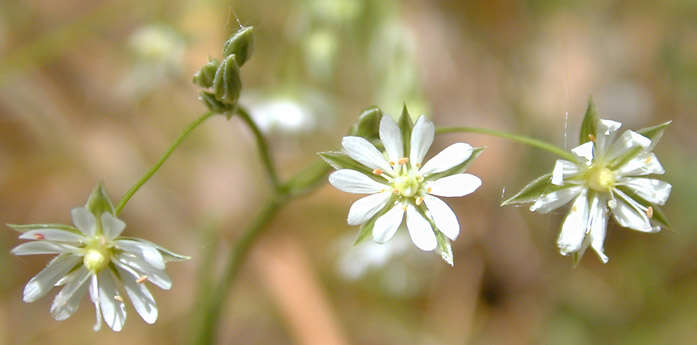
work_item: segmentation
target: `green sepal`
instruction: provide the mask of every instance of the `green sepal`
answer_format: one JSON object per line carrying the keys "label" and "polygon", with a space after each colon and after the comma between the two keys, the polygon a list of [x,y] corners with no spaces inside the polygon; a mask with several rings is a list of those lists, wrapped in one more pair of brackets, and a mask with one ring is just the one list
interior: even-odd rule
{"label": "green sepal", "polygon": [[236,31],[224,44],[223,51],[223,58],[227,58],[229,56],[234,55],[238,66],[241,67],[247,62],[253,53],[254,47],[254,26],[245,26]]}
{"label": "green sepal", "polygon": [[354,124],[349,132],[349,135],[362,137],[368,140],[376,140],[379,136],[379,127],[381,119],[383,115],[382,111],[377,107],[373,106],[362,111],[356,123]]}
{"label": "green sepal", "polygon": [[125,239],[145,243],[150,245],[156,248],[164,258],[165,262],[172,262],[190,260],[192,257],[179,254],[165,248],[152,242],[140,238],[130,237],[119,237],[119,239]]}
{"label": "green sepal", "polygon": [[437,247],[442,259],[451,266],[454,266],[452,246],[450,240],[446,237],[439,231],[435,231],[438,247]]}
{"label": "green sepal", "polygon": [[406,104],[404,104],[401,115],[398,121],[398,125],[401,130],[404,151],[405,155],[409,155],[411,142],[411,134],[414,124],[408,111]]}
{"label": "green sepal", "polygon": [[9,227],[16,231],[21,232],[26,232],[34,230],[54,229],[63,230],[69,231],[77,233],[81,233],[76,227],[68,225],[60,224],[25,224],[21,225],[15,224],[5,224]]}
{"label": "green sepal", "polygon": [[484,149],[483,147],[474,147],[471,155],[468,159],[454,167],[442,172],[426,176],[430,180],[436,180],[440,178],[464,172],[472,163],[482,153]]}
{"label": "green sepal", "polygon": [[213,81],[212,90],[217,100],[225,104],[236,105],[239,98],[242,87],[239,68],[234,55],[230,55],[223,60],[217,70]]}
{"label": "green sepal", "polygon": [[389,211],[394,205],[395,198],[393,197],[385,204],[387,205],[369,220],[365,223],[361,225],[359,232],[354,242],[354,246],[359,244],[371,237],[376,220]]}
{"label": "green sepal", "polygon": [[579,138],[579,145],[580,145],[592,140],[596,136],[598,120],[597,112],[594,103],[591,97],[589,100],[587,109],[581,126]]}
{"label": "green sepal", "polygon": [[542,195],[547,193],[550,186],[555,186],[551,183],[552,179],[552,173],[547,173],[535,179],[527,185],[520,191],[516,194],[502,202],[500,206],[505,206],[513,204],[518,204],[534,202]]}
{"label": "green sepal", "polygon": [[652,143],[651,145],[646,151],[651,151],[657,144],[662,137],[666,128],[673,122],[669,121],[664,123],[650,127],[645,128],[637,130],[636,132],[650,139]]}
{"label": "green sepal", "polygon": [[98,223],[102,222],[100,218],[102,214],[106,212],[114,215],[115,212],[113,204],[108,195],[101,181],[97,186],[95,186],[89,196],[85,206],[97,219]]}
{"label": "green sepal", "polygon": [[317,153],[321,158],[336,170],[343,169],[350,169],[358,171],[363,173],[369,176],[372,176],[372,170],[349,157],[346,153],[334,151],[324,152]]}
{"label": "green sepal", "polygon": [[201,91],[200,94],[199,99],[211,112],[219,114],[225,114],[228,119],[232,117],[235,106],[223,103],[216,99],[215,94],[205,91]]}
{"label": "green sepal", "polygon": [[203,88],[208,88],[212,87],[214,79],[220,63],[216,59],[212,59],[207,63],[201,67],[199,71],[195,73],[192,79],[193,83]]}

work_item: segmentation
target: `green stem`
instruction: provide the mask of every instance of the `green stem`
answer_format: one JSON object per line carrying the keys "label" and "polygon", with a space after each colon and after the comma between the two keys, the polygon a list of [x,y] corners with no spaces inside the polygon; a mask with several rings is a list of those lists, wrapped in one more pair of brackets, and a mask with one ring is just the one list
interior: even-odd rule
{"label": "green stem", "polygon": [[273,162],[267,142],[263,134],[246,109],[239,104],[236,109],[237,113],[251,130],[253,132],[259,152],[261,160],[274,189],[274,190],[278,191],[282,186],[275,168]]}
{"label": "green stem", "polygon": [[154,175],[167,160],[175,150],[191,132],[209,118],[215,114],[211,112],[206,112],[190,124],[185,129],[154,166],[134,185],[127,192],[122,198],[118,204],[115,211],[116,216],[118,216],[122,210],[135,193]]}
{"label": "green stem", "polygon": [[537,139],[501,131],[483,128],[467,127],[443,127],[435,129],[437,134],[456,133],[460,132],[463,133],[472,133],[483,134],[508,139],[541,149],[555,154],[564,159],[574,162],[578,159],[573,154],[557,146]]}

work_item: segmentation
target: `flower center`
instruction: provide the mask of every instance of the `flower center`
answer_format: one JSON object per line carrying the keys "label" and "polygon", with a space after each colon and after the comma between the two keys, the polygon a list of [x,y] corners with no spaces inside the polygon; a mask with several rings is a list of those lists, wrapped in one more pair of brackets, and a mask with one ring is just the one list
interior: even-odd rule
{"label": "flower center", "polygon": [[616,181],[615,174],[611,170],[604,166],[601,165],[597,166],[592,166],[589,170],[586,175],[586,182],[589,187],[594,190],[600,192],[609,192],[614,185]]}
{"label": "flower center", "polygon": [[396,176],[392,182],[392,185],[396,193],[406,198],[411,198],[415,196],[420,190],[424,178],[416,174],[414,170],[410,169],[406,166],[403,166],[400,170],[399,175]]}
{"label": "flower center", "polygon": [[91,271],[95,273],[98,272],[107,267],[111,259],[111,249],[105,242],[104,238],[100,236],[87,246],[83,260],[84,266]]}

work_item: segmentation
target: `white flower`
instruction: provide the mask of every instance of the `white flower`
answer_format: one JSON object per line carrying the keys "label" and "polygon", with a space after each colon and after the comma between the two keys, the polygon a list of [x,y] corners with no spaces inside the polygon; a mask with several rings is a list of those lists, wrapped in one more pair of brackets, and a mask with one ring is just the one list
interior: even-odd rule
{"label": "white flower", "polygon": [[[440,247],[444,259],[452,264],[449,240],[455,240],[461,229],[456,216],[447,204],[437,197],[460,197],[471,193],[481,185],[481,180],[476,176],[462,172],[466,166],[480,151],[464,143],[453,144],[423,164],[424,159],[434,139],[435,129],[433,123],[421,116],[409,132],[410,122],[400,128],[390,116],[384,115],[379,123],[379,137],[386,152],[380,151],[365,138],[354,136],[343,137],[342,144],[344,151],[356,164],[351,168],[345,168],[323,155],[334,167],[341,168],[329,176],[329,183],[345,192],[370,195],[355,201],[349,210],[348,225],[363,225],[364,231],[372,230],[372,238],[380,243],[390,240],[406,218],[406,226],[413,243],[421,250],[430,251]],[[402,132],[408,135],[405,141]]]}
{"label": "white flower", "polygon": [[658,159],[652,151],[655,141],[632,130],[627,130],[617,136],[621,123],[609,120],[600,119],[595,121],[594,132],[588,134],[590,140],[570,151],[578,158],[576,162],[557,160],[551,175],[546,175],[535,181],[506,203],[519,202],[513,199],[517,198],[527,190],[539,189],[546,177],[550,184],[533,200],[524,198],[521,202],[534,201],[529,210],[547,213],[572,201],[572,206],[562,225],[557,244],[562,255],[574,254],[576,260],[580,259],[589,245],[605,264],[608,260],[603,248],[607,224],[611,213],[618,225],[643,232],[658,232],[666,222],[657,206],[664,205],[670,195],[671,187],[669,183],[645,176],[665,173]]}
{"label": "white flower", "polygon": [[[89,206],[96,204],[89,202],[87,206],[74,208],[71,213],[75,227],[56,224],[10,225],[21,233],[20,238],[32,241],[18,245],[11,252],[16,255],[58,254],[47,266],[26,284],[23,295],[24,302],[33,302],[43,297],[55,286],[64,286],[54,299],[50,309],[51,315],[57,320],[68,319],[78,308],[81,300],[88,290],[96,309],[95,331],[100,330],[102,318],[113,331],[121,331],[126,319],[125,303],[121,290],[125,290],[135,309],[145,322],[152,324],[157,320],[158,311],[154,298],[144,283],[148,281],[163,289],[171,289],[172,283],[165,270],[165,262],[189,259],[145,240],[120,236],[126,224],[114,216],[110,201],[106,201],[101,205],[109,205],[107,209]],[[90,198],[94,202],[96,193],[105,196],[100,185]],[[103,210],[102,214],[94,214],[99,210]]]}

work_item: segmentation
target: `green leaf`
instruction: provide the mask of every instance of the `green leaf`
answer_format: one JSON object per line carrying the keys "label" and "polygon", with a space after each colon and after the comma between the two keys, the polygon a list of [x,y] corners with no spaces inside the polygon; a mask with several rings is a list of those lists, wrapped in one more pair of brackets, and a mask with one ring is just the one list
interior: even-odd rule
{"label": "green leaf", "polygon": [[430,175],[427,178],[430,180],[435,180],[443,177],[461,173],[465,171],[479,155],[483,152],[484,148],[480,147],[474,147],[471,155],[468,159],[456,166],[448,170],[438,173]]}
{"label": "green leaf", "polygon": [[85,205],[86,208],[96,217],[98,222],[101,222],[100,218],[103,213],[107,212],[114,215],[114,207],[111,200],[108,195],[101,181],[97,186],[94,187]]}
{"label": "green leaf", "polygon": [[26,232],[34,230],[55,229],[64,230],[79,233],[81,232],[73,226],[61,224],[26,224],[22,225],[14,224],[5,224],[9,227],[19,232]]}
{"label": "green leaf", "polygon": [[239,98],[242,87],[239,68],[234,55],[227,56],[217,69],[213,82],[212,89],[217,100],[226,104],[236,105]]}
{"label": "green leaf", "polygon": [[349,133],[352,136],[357,136],[365,138],[368,140],[373,140],[379,138],[379,126],[383,113],[378,107],[373,106],[362,111],[356,123],[352,127]]}
{"label": "green leaf", "polygon": [[373,176],[372,170],[349,157],[348,155],[342,152],[334,151],[328,152],[321,152],[317,154],[326,162],[335,169],[350,169],[358,171],[363,173],[369,176]]}
{"label": "green leaf", "polygon": [[404,103],[402,113],[398,121],[398,124],[401,130],[402,137],[404,148],[405,155],[409,155],[410,150],[411,134],[413,126],[413,122],[407,108],[406,104]]}
{"label": "green leaf", "polygon": [[547,173],[537,178],[524,187],[521,191],[501,203],[501,207],[513,204],[518,204],[534,202],[542,195],[545,194],[550,186],[555,186],[551,184],[552,178],[552,173]]}
{"label": "green leaf", "polygon": [[234,55],[238,66],[242,67],[247,60],[251,57],[254,49],[254,26],[245,26],[247,27],[242,27],[231,36],[224,44],[223,53],[223,57],[226,58],[229,56]]}
{"label": "green leaf", "polygon": [[596,136],[598,119],[597,112],[594,103],[591,97],[589,100],[587,109],[581,126],[579,140],[579,145],[587,142],[592,140]]}
{"label": "green leaf", "polygon": [[648,138],[652,141],[651,145],[647,151],[651,151],[656,146],[658,142],[662,137],[665,130],[673,121],[669,121],[658,125],[637,130],[637,134],[638,133]]}
{"label": "green leaf", "polygon": [[452,247],[450,240],[443,235],[440,231],[436,231],[436,235],[438,246],[438,250],[440,254],[442,259],[451,266],[455,265],[454,264],[454,258],[453,254]]}

